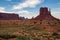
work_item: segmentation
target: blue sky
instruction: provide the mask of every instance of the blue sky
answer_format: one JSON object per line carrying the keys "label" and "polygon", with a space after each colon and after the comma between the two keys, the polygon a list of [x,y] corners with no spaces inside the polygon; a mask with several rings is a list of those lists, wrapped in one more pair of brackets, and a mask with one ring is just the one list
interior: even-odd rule
{"label": "blue sky", "polygon": [[23,16],[27,18],[37,17],[35,16],[39,15],[39,11],[40,7],[47,7],[51,9],[51,14],[55,17],[60,19],[60,0],[0,0],[0,12],[12,13],[19,14],[19,16]]}

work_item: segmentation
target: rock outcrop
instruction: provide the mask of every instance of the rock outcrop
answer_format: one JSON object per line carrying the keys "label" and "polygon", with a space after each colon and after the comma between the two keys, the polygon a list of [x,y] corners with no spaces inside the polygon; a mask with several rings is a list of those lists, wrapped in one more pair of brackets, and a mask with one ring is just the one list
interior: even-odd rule
{"label": "rock outcrop", "polygon": [[56,20],[54,19],[58,20],[58,19],[52,16],[51,13],[50,9],[49,9],[46,7],[41,7],[39,11],[39,15],[36,17],[32,19],[37,20]]}
{"label": "rock outcrop", "polygon": [[8,13],[0,13],[0,20],[18,20],[19,19],[19,15],[18,14],[10,13],[12,14]]}

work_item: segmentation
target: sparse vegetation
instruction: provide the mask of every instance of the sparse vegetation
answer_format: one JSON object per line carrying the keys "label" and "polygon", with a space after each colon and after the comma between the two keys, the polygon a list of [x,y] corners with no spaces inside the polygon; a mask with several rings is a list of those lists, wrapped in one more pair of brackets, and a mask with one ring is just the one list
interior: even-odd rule
{"label": "sparse vegetation", "polygon": [[0,38],[5,39],[7,40],[13,38],[11,39],[18,37],[15,35],[6,34],[2,34],[1,33]]}
{"label": "sparse vegetation", "polygon": [[60,40],[60,34],[56,33],[53,33],[52,36],[54,39],[55,40],[59,38]]}
{"label": "sparse vegetation", "polygon": [[30,38],[25,36],[21,36],[21,35],[17,37],[18,39],[19,40],[30,40]]}
{"label": "sparse vegetation", "polygon": [[[55,35],[55,33],[52,34],[53,31],[58,30],[53,28],[53,30],[49,30],[49,28],[52,29],[52,28],[50,28],[50,26],[53,27],[55,24],[52,24],[56,22],[54,20],[53,23],[49,21],[44,21],[43,19],[42,21],[38,20],[38,22],[34,20],[32,21],[30,19],[29,21],[23,20],[23,23],[22,20],[10,20],[8,21],[6,20],[4,21],[4,20],[2,20],[0,21],[0,25],[2,25],[0,26],[0,38],[1,40],[3,39],[9,39],[12,38],[12,40],[14,39],[14,40],[44,40],[45,39],[45,40],[51,40],[52,37],[52,40],[54,39],[54,36],[56,36],[56,38],[60,38],[60,36],[59,35]],[[58,23],[56,24],[57,25],[57,27],[60,26]],[[43,23],[43,22],[46,22],[46,23]],[[53,26],[51,26],[51,24],[53,25]],[[44,27],[46,27],[46,29]],[[14,39],[15,37],[16,39]],[[50,23],[52,23],[50,24]],[[3,38],[1,39],[1,38]],[[16,25],[17,25],[17,26]],[[49,27],[49,28],[48,28]],[[6,34],[7,33],[7,34]]]}

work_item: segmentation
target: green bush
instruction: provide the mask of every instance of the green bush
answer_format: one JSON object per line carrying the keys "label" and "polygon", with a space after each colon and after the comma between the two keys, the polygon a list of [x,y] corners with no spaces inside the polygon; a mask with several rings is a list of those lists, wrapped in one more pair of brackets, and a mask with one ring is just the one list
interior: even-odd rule
{"label": "green bush", "polygon": [[53,33],[52,36],[56,36],[60,34],[57,33]]}
{"label": "green bush", "polygon": [[2,34],[1,36],[0,34],[0,38],[8,39],[11,38],[16,38],[18,36],[14,35],[6,34]]}
{"label": "green bush", "polygon": [[38,38],[34,38],[34,40],[41,40]]}
{"label": "green bush", "polygon": [[30,38],[28,37],[23,36],[19,36],[18,39],[19,40],[30,40]]}
{"label": "green bush", "polygon": [[55,38],[59,38],[60,40],[60,34],[56,33],[54,33],[51,35]]}

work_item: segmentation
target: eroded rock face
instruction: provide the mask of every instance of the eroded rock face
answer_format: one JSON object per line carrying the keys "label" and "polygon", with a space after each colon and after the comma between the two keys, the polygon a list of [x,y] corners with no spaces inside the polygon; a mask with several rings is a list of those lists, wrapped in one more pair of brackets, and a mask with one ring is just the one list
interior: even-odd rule
{"label": "eroded rock face", "polygon": [[52,16],[51,13],[50,9],[49,9],[46,7],[41,7],[39,11],[40,12],[38,16],[33,19],[36,20],[56,20],[54,19],[58,20]]}
{"label": "eroded rock face", "polygon": [[18,20],[19,19],[19,15],[17,14],[15,14],[11,13],[13,14],[7,13],[0,13],[0,20]]}

